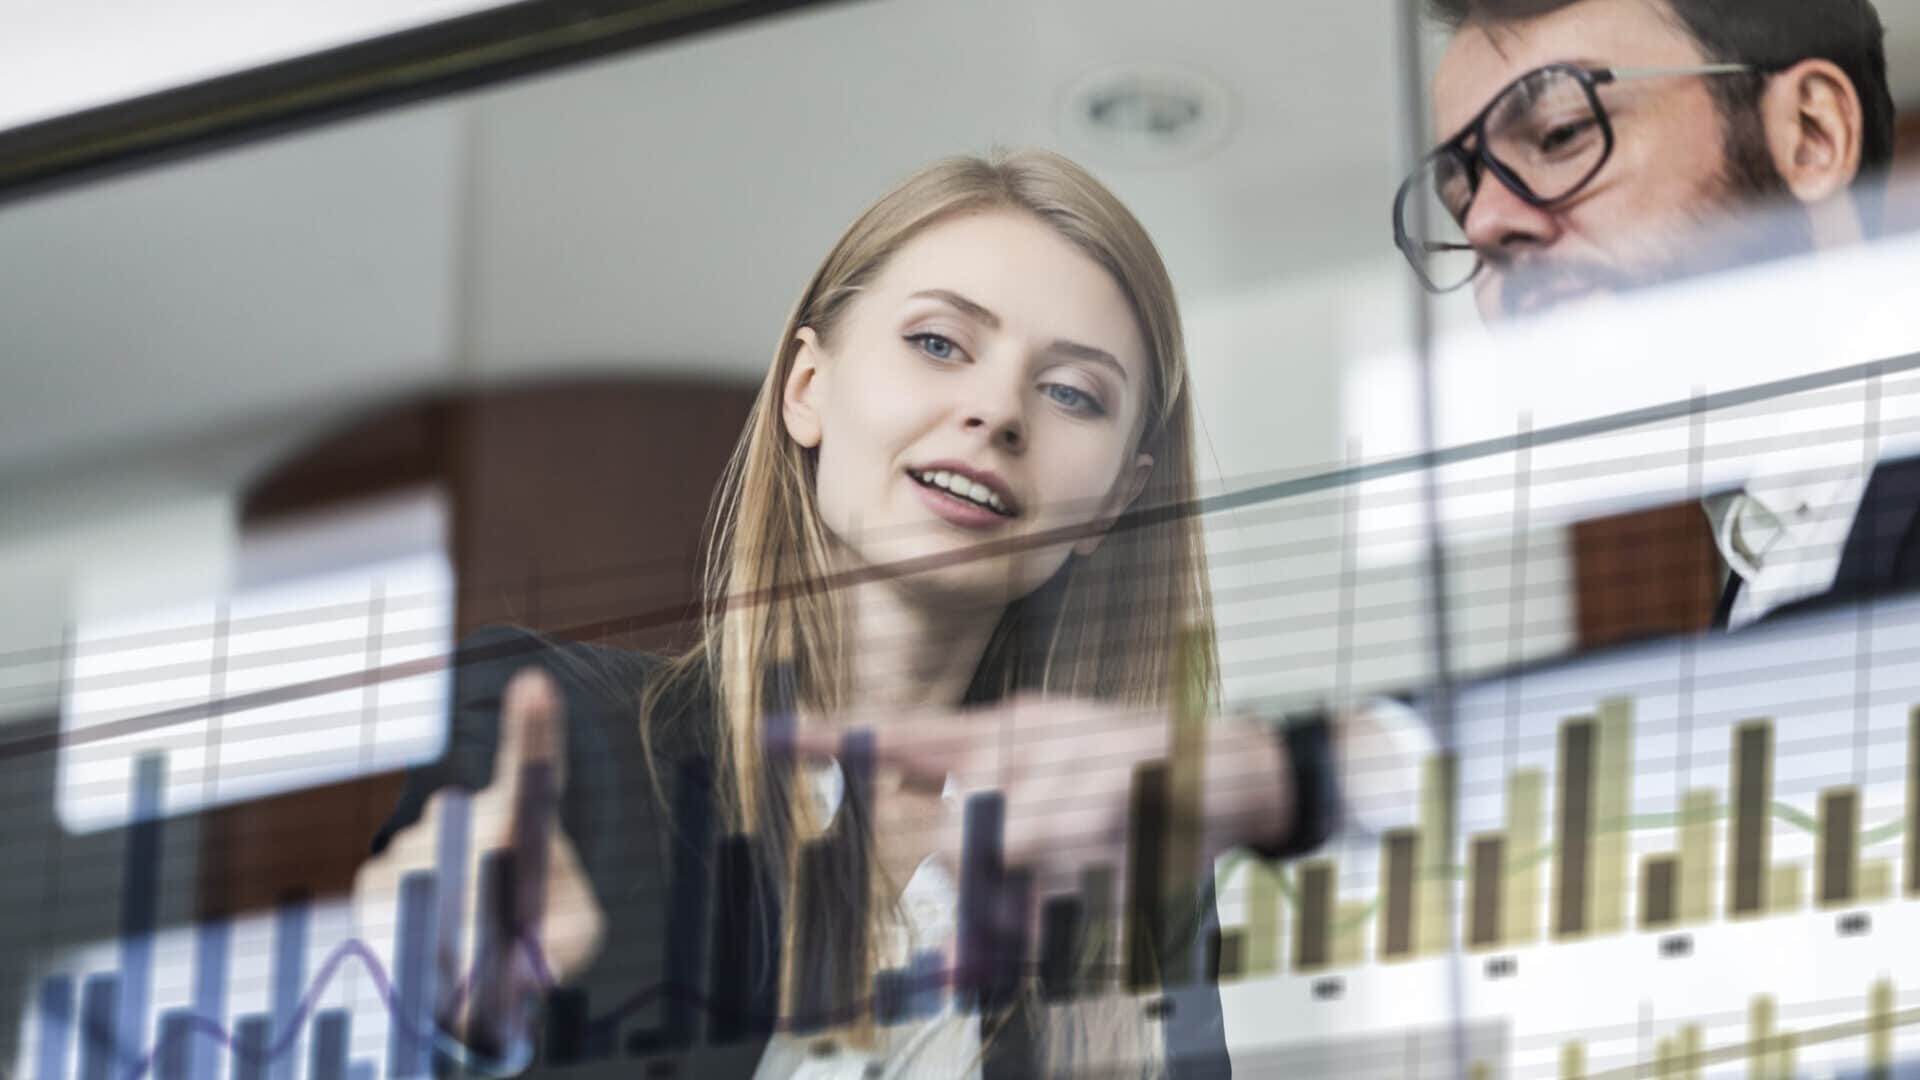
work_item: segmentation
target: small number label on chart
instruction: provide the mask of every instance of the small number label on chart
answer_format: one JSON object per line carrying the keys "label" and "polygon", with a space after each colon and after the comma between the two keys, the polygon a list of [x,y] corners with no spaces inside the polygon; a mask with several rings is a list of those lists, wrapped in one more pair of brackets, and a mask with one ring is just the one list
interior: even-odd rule
{"label": "small number label on chart", "polygon": [[1845,937],[1862,936],[1870,933],[1872,926],[1870,914],[1862,912],[1857,912],[1840,916],[1837,922],[1837,931],[1839,935]]}
{"label": "small number label on chart", "polygon": [[1485,974],[1488,979],[1495,979],[1510,978],[1518,974],[1518,967],[1517,958],[1513,956],[1501,956],[1488,959],[1485,964]]}
{"label": "small number label on chart", "polygon": [[1312,985],[1312,995],[1317,1000],[1328,1001],[1340,999],[1344,993],[1344,981],[1339,978],[1324,978],[1315,981]]}
{"label": "small number label on chart", "polygon": [[1663,937],[1659,943],[1659,954],[1664,957],[1675,958],[1690,956],[1693,951],[1693,940],[1690,934],[1675,934]]}

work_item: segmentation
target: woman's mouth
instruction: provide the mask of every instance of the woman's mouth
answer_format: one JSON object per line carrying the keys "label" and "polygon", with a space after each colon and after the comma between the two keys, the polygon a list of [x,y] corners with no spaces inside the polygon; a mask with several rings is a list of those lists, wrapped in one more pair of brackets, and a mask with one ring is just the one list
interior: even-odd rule
{"label": "woman's mouth", "polygon": [[998,493],[986,485],[948,470],[927,470],[909,469],[906,474],[921,488],[923,500],[939,515],[950,522],[970,528],[992,527],[1017,516],[1017,511]]}

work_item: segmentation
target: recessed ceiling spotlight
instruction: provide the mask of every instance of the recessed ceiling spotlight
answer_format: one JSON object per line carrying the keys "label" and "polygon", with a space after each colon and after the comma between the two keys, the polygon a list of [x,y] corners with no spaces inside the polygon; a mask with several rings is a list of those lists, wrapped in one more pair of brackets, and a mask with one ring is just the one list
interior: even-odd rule
{"label": "recessed ceiling spotlight", "polygon": [[1059,125],[1065,138],[1079,150],[1115,163],[1133,166],[1160,166],[1189,162],[1220,148],[1231,134],[1235,112],[1233,96],[1222,82],[1196,70],[1167,63],[1129,63],[1100,68],[1071,83],[1063,98]]}

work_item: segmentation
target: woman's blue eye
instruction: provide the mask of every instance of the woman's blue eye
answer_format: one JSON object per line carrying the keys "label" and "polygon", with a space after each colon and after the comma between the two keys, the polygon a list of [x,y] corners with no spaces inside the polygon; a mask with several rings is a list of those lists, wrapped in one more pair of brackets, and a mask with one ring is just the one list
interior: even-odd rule
{"label": "woman's blue eye", "polygon": [[908,336],[907,340],[917,344],[926,355],[938,360],[952,360],[959,352],[958,346],[950,339],[936,333],[927,332]]}
{"label": "woman's blue eye", "polygon": [[1091,415],[1103,415],[1105,410],[1093,396],[1077,388],[1063,384],[1053,383],[1042,387],[1049,398],[1059,404],[1072,410],[1085,412]]}

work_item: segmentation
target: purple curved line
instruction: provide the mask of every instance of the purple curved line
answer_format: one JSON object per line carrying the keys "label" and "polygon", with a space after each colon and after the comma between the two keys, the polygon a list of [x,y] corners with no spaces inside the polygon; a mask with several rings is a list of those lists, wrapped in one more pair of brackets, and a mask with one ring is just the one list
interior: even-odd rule
{"label": "purple curved line", "polygon": [[[430,1038],[438,1032],[432,1021],[423,1030],[399,1012],[391,979],[373,950],[360,938],[349,938],[331,951],[290,1017],[263,1055],[267,1061],[289,1052],[298,1035],[338,971],[350,959],[359,959],[393,1022],[416,1037]],[[694,1002],[713,1016],[770,1025],[776,1030],[793,1030],[853,1021],[870,1009],[875,999],[871,996],[853,1001],[846,1008],[816,1015],[785,1018],[758,1012],[723,1009],[704,993],[663,981],[639,989],[603,1015],[586,1021],[588,1027],[607,1028],[663,996]],[[188,1013],[186,1029],[175,1038],[203,1035],[214,1039],[231,1053],[238,1053],[232,1033],[215,1019]],[[557,985],[536,940],[524,935],[519,941],[542,991]],[[955,970],[945,968],[908,979],[908,991],[916,993],[945,987],[954,981]],[[143,1080],[170,1042],[157,1038],[154,1047],[129,1069],[124,1080]],[[476,973],[469,971],[460,979],[451,998],[454,1011],[463,1003]]]}

